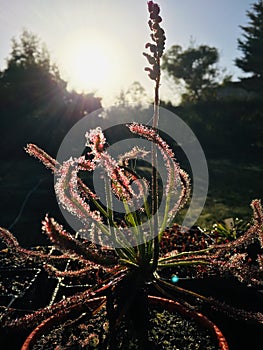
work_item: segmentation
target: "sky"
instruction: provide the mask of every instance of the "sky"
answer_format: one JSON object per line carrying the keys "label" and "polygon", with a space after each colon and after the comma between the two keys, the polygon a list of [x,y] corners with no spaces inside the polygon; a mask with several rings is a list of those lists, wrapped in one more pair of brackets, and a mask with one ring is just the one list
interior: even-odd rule
{"label": "sky", "polygon": [[[52,59],[58,66],[62,77],[68,82],[68,86],[78,91],[95,92],[98,96],[102,96],[107,104],[111,104],[115,97],[123,88],[124,92],[134,81],[139,81],[151,96],[153,84],[148,78],[144,68],[147,64],[143,54],[145,44],[149,39],[147,0],[8,0],[0,0],[0,70],[5,69],[6,59],[11,51],[11,37],[19,38],[24,28],[35,34],[46,44]],[[246,12],[256,0],[155,0],[161,6],[162,26],[165,30],[167,39],[166,49],[177,43],[186,49],[192,40],[197,45],[203,44],[216,47],[220,54],[219,66],[226,69],[227,73],[236,79],[243,74],[234,64],[234,58],[242,56],[237,47],[237,39],[242,37],[242,31],[239,26],[247,24],[248,20]],[[173,101],[176,97],[176,93],[165,79],[162,79],[161,98]]]}

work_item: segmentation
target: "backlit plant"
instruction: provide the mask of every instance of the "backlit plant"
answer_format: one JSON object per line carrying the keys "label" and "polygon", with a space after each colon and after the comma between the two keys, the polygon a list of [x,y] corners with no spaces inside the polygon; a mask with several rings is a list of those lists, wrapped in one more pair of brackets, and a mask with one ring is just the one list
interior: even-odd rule
{"label": "backlit plant", "polygon": [[[152,42],[145,44],[150,53],[144,53],[150,66],[145,69],[155,84],[154,113],[152,127],[136,123],[126,125],[130,132],[152,142],[152,179],[142,179],[133,168],[129,168],[129,161],[145,154],[144,150],[135,147],[116,161],[107,151],[107,141],[100,127],[86,132],[86,153],[78,158],[68,160],[60,164],[35,145],[31,144],[26,147],[27,152],[38,159],[56,175],[55,191],[62,207],[80,220],[83,226],[82,232],[88,232],[93,242],[108,242],[108,245],[101,246],[86,240],[74,237],[52,218],[47,215],[43,221],[43,231],[62,255],[43,254],[21,248],[10,232],[4,229],[0,230],[2,239],[15,254],[22,255],[24,259],[37,259],[45,262],[44,268],[55,277],[87,277],[92,273],[97,272],[96,283],[81,294],[77,294],[27,316],[6,323],[5,326],[12,327],[30,326],[51,315],[58,313],[64,314],[75,308],[84,307],[86,301],[92,297],[107,293],[107,297],[103,302],[107,304],[110,335],[110,349],[116,349],[114,333],[124,313],[141,300],[146,300],[148,285],[154,286],[158,291],[172,298],[177,298],[188,309],[190,299],[193,305],[205,304],[218,311],[223,311],[236,318],[245,318],[254,322],[263,323],[263,316],[257,313],[236,309],[212,299],[181,288],[176,284],[180,276],[180,269],[191,268],[193,276],[222,275],[232,275],[248,285],[262,285],[263,257],[262,253],[263,243],[263,216],[260,201],[255,199],[251,204],[254,212],[254,222],[247,232],[233,242],[200,247],[190,251],[180,250],[175,241],[171,246],[171,232],[168,227],[178,211],[186,202],[190,194],[190,183],[188,175],[180,167],[171,148],[158,132],[160,71],[160,60],[164,51],[165,37],[164,31],[160,26],[161,20],[159,6],[150,0],[147,5],[150,16],[149,24]],[[83,172],[91,173],[98,167],[105,169],[105,190],[108,206],[103,205],[93,190],[84,179]],[[157,150],[162,155],[168,176],[164,185],[165,197],[165,209],[162,216],[158,215],[159,191],[157,159]],[[81,261],[83,268],[73,271],[61,271],[52,266],[53,261],[68,259]],[[112,209],[113,196],[122,201],[125,212],[122,216],[116,215]],[[247,247],[256,241],[259,246],[258,256],[252,261],[247,252]],[[142,348],[148,347],[147,333],[144,329],[139,335]],[[147,330],[147,302],[139,317],[143,318]],[[133,290],[129,299],[122,293]],[[188,299],[187,303],[182,299],[185,295]],[[143,203],[139,209],[137,203]],[[185,230],[183,234],[187,235],[189,231]]]}

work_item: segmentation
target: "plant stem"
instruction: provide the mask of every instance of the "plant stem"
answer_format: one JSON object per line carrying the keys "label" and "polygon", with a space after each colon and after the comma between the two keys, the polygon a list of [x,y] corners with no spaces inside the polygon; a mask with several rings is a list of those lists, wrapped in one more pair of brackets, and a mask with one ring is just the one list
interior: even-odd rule
{"label": "plant stem", "polygon": [[[160,78],[160,73],[159,73],[156,79],[155,90],[154,108],[153,123],[152,125],[154,129],[158,127],[159,117],[159,96]],[[158,59],[158,65],[160,68],[160,59]]]}
{"label": "plant stem", "polygon": [[[152,269],[154,272],[156,269],[158,264],[159,252],[159,248],[158,225],[158,193],[157,162],[157,147],[155,143],[152,143],[152,214],[153,222],[154,244],[154,249]],[[152,125],[154,129],[158,129],[159,113],[159,96],[160,76],[160,72],[156,78],[155,91],[154,108],[153,123]],[[160,59],[158,59],[158,64],[160,67]]]}

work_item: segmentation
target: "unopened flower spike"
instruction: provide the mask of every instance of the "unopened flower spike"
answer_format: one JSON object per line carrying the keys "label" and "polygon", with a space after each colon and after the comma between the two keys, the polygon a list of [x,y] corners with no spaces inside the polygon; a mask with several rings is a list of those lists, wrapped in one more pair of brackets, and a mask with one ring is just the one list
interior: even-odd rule
{"label": "unopened flower spike", "polygon": [[148,9],[150,16],[148,23],[149,27],[151,31],[151,38],[154,43],[146,43],[145,48],[149,49],[150,53],[143,53],[147,59],[151,67],[146,67],[145,70],[148,71],[149,78],[158,82],[160,78],[160,59],[163,54],[165,46],[165,41],[166,39],[164,30],[160,26],[162,19],[159,14],[160,10],[159,5],[152,1],[148,1]]}

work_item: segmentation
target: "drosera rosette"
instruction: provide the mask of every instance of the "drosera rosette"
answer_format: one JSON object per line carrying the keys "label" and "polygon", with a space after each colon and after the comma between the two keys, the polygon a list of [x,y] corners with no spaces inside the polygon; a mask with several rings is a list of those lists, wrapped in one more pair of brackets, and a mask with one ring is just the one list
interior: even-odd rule
{"label": "drosera rosette", "polygon": [[[95,231],[100,233],[98,240],[103,240],[106,236],[108,244],[119,249],[115,250],[127,264],[131,263],[129,258],[133,257],[132,264],[138,266],[142,258],[141,251],[151,266],[153,255],[153,239],[157,236],[159,241],[164,230],[177,212],[186,202],[190,192],[190,182],[188,176],[179,166],[172,151],[166,142],[152,128],[138,124],[131,124],[127,126],[130,131],[155,143],[160,150],[167,168],[167,182],[164,186],[166,198],[164,215],[159,217],[160,226],[157,232],[153,232],[152,216],[149,199],[145,197],[146,189],[148,183],[146,179],[141,179],[136,173],[134,169],[130,170],[127,166],[125,168],[109,155],[105,146],[106,140],[100,128],[92,130],[86,134],[89,151],[87,157],[92,156],[92,160],[87,160],[82,156],[77,159],[70,159],[59,166],[52,167],[56,174],[55,190],[59,201],[63,208],[79,219],[83,225],[82,232],[87,230],[86,235],[92,241]],[[93,172],[98,166],[105,170],[105,188],[108,207],[104,207],[97,196],[78,176],[79,171]],[[125,210],[124,215],[120,217],[114,213],[109,204],[114,195],[122,200]],[[43,152],[35,146],[30,145],[27,151],[36,157],[41,153],[41,162]],[[134,211],[139,198],[143,198],[143,207]],[[132,152],[134,158],[135,150],[121,156],[121,160],[130,158]],[[136,149],[136,154],[144,154],[143,150]],[[133,185],[135,182],[135,190]]]}

